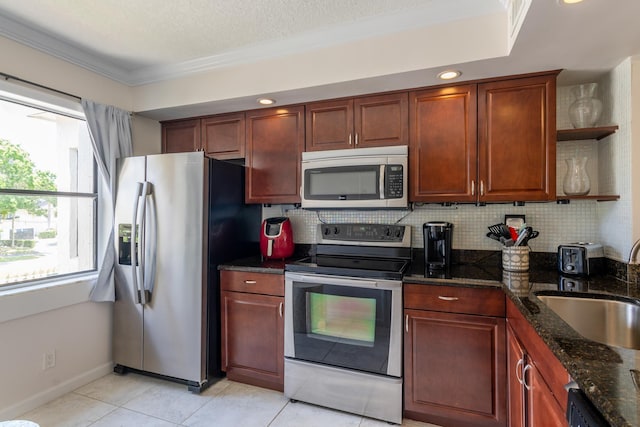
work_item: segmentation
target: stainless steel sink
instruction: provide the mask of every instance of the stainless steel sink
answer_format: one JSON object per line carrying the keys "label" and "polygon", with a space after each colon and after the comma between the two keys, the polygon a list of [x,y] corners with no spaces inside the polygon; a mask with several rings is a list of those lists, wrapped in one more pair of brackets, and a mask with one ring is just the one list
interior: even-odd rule
{"label": "stainless steel sink", "polygon": [[585,338],[608,345],[640,350],[640,304],[630,300],[622,301],[609,299],[605,296],[595,298],[591,297],[565,296],[537,294],[536,296],[569,325]]}

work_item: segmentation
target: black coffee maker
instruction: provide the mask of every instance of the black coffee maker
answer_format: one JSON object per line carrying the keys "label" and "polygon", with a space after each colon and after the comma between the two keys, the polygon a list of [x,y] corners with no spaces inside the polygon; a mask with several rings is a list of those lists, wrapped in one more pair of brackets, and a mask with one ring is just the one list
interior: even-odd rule
{"label": "black coffee maker", "polygon": [[453,224],[446,222],[429,222],[423,224],[424,249],[425,265],[425,276],[432,277],[445,277],[450,273],[452,236]]}

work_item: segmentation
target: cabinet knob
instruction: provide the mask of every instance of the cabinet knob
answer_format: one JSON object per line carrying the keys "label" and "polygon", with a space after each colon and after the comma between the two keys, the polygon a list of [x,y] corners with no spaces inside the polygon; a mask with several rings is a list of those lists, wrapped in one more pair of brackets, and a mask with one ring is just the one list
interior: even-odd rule
{"label": "cabinet knob", "polygon": [[405,315],[405,330],[408,334],[409,330],[409,316],[407,315]]}
{"label": "cabinet knob", "polygon": [[352,145],[352,135],[350,132],[348,141],[349,145]]}
{"label": "cabinet knob", "polygon": [[245,280],[244,283],[247,284],[255,284],[258,282],[255,280]]}
{"label": "cabinet knob", "polygon": [[355,133],[355,144],[357,147],[358,143],[358,133]]}
{"label": "cabinet knob", "polygon": [[445,301],[456,301],[460,299],[458,297],[444,296],[438,296],[438,299]]}
{"label": "cabinet knob", "polygon": [[472,180],[471,183],[471,195],[474,196],[475,196],[475,180]]}
{"label": "cabinet knob", "polygon": [[280,302],[279,305],[279,314],[282,319],[283,316],[283,302]]}

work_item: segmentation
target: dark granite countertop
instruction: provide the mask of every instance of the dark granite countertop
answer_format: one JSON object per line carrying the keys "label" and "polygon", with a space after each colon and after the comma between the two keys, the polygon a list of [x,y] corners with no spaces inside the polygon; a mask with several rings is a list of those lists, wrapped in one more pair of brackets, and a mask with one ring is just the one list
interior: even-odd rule
{"label": "dark granite countertop", "polygon": [[218,270],[231,270],[248,272],[252,272],[274,274],[284,274],[284,268],[287,260],[265,260],[259,255],[253,256],[236,260],[219,265]]}
{"label": "dark granite countertop", "polygon": [[[553,265],[531,265],[530,271],[522,273],[512,273],[501,270],[500,252],[468,262],[453,265],[447,277],[425,277],[424,265],[419,254],[415,257],[410,269],[404,277],[404,282],[475,287],[501,287],[530,323],[580,387],[613,427],[640,426],[640,383],[637,387],[633,376],[640,373],[640,351],[600,344],[582,337],[548,308],[535,294],[540,291],[570,293],[604,294],[613,298],[626,297],[640,301],[640,291],[636,285],[605,275],[598,276],[587,279],[567,278],[560,276]],[[259,255],[227,263],[218,267],[221,269],[283,274],[286,260],[263,260]]]}
{"label": "dark granite countertop", "polygon": [[426,278],[423,265],[420,261],[413,262],[411,270],[404,278],[404,283],[422,283],[478,287],[485,286],[500,286],[567,370],[571,376],[613,427],[640,426],[640,384],[636,385],[634,380],[640,361],[640,351],[601,344],[582,337],[544,304],[535,294],[541,291],[554,294],[586,293],[590,295],[603,294],[614,299],[621,297],[634,299],[640,301],[640,293],[636,285],[605,275],[585,279],[561,277],[556,269],[545,266],[532,267],[528,272],[511,273],[502,270],[498,256],[497,260],[492,258],[469,264],[452,265],[448,278]]}

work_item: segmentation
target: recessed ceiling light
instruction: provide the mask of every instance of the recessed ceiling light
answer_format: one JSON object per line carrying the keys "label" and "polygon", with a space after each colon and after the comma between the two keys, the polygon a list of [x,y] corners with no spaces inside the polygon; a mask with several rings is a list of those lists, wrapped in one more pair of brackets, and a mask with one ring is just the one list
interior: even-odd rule
{"label": "recessed ceiling light", "polygon": [[262,105],[271,105],[275,103],[275,100],[267,98],[260,98],[256,101]]}
{"label": "recessed ceiling light", "polygon": [[460,71],[456,70],[448,70],[440,72],[437,76],[437,77],[441,79],[446,80],[454,79],[458,77],[462,74]]}
{"label": "recessed ceiling light", "polygon": [[574,4],[582,2],[584,0],[558,0],[558,3],[563,4]]}

